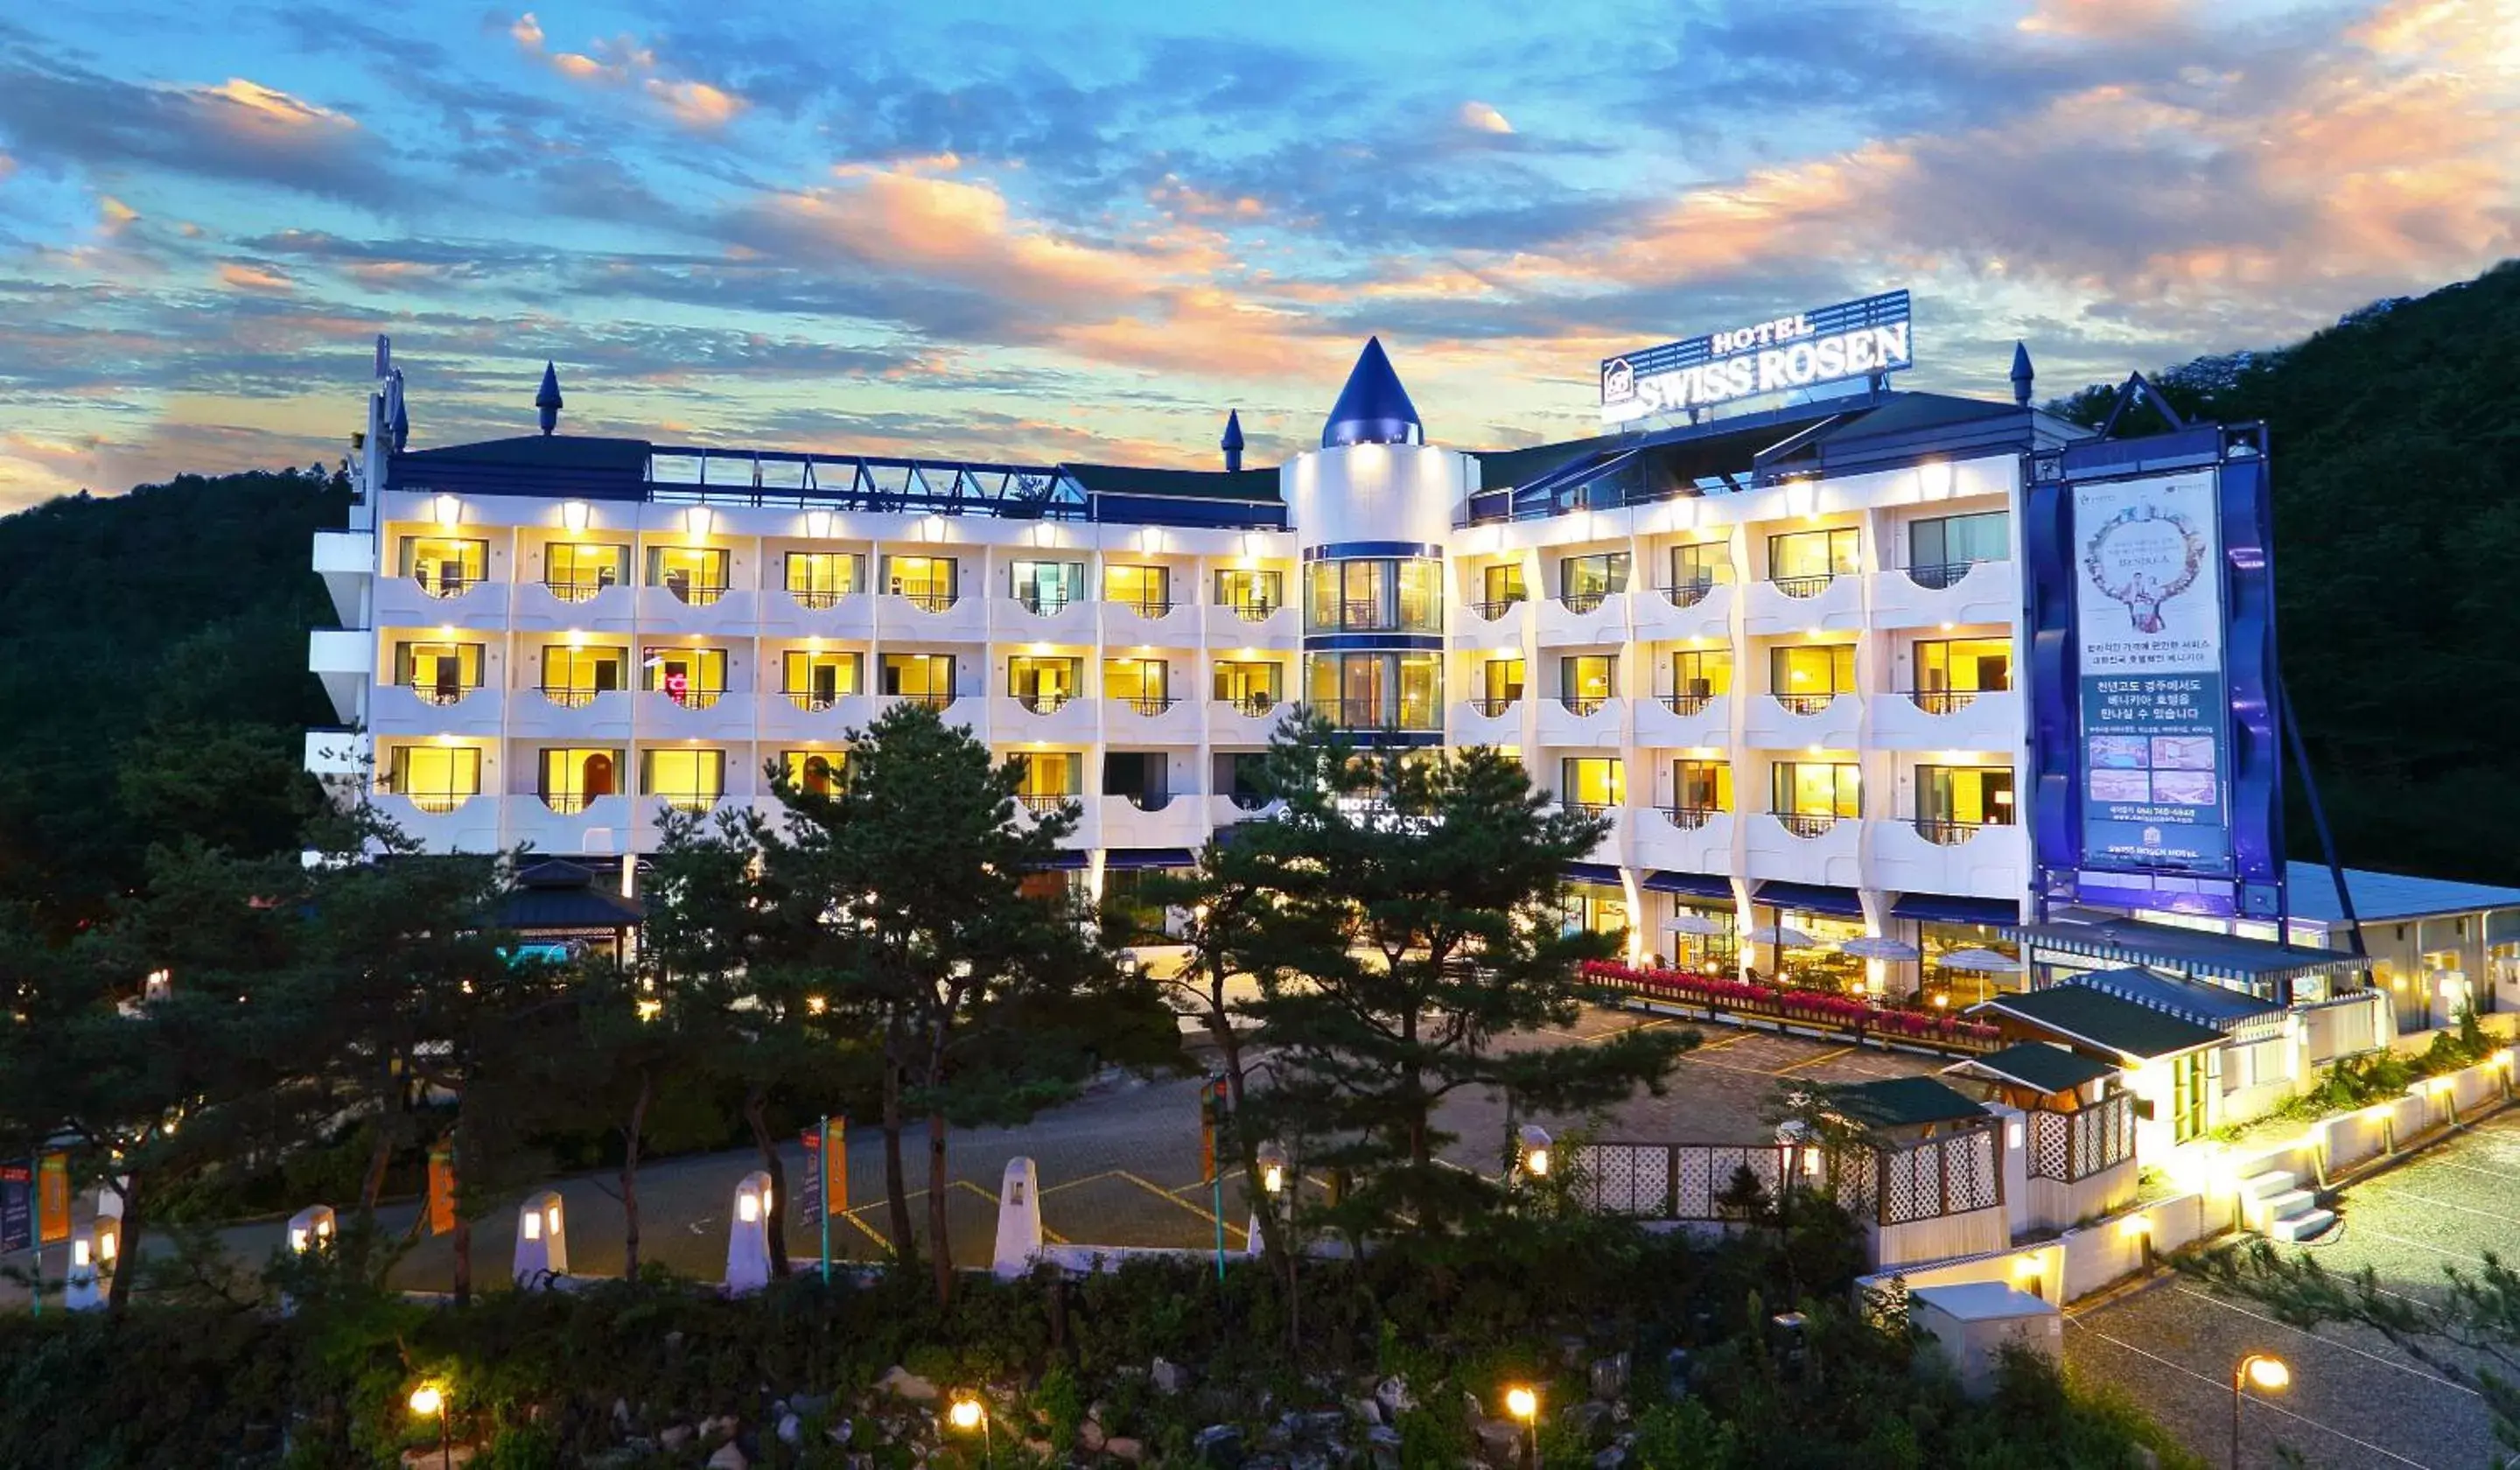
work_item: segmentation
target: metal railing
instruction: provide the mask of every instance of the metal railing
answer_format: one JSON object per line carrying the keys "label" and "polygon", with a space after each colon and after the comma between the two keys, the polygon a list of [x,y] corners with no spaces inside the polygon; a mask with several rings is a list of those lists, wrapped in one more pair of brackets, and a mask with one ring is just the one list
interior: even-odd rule
{"label": "metal railing", "polygon": [[940,711],[949,707],[955,702],[957,695],[949,690],[919,693],[897,693],[890,696],[902,703],[919,705],[933,710]]}
{"label": "metal railing", "polygon": [[1226,793],[1228,801],[1238,810],[1249,812],[1261,811],[1277,799],[1263,793],[1237,790]]}
{"label": "metal railing", "polygon": [[1468,604],[1470,610],[1477,614],[1482,620],[1495,621],[1516,606],[1524,603],[1529,600],[1523,595],[1515,595],[1503,600],[1475,601]]}
{"label": "metal railing", "polygon": [[957,593],[950,589],[931,589],[914,591],[897,591],[891,594],[925,611],[936,612],[952,607],[958,600]]}
{"label": "metal railing", "polygon": [[1282,600],[1244,599],[1226,604],[1238,619],[1252,623],[1264,622],[1286,606]]}
{"label": "metal railing", "polygon": [[1046,816],[1054,814],[1078,798],[1076,792],[1039,793],[1026,792],[1017,794],[1017,799],[1028,811],[1037,816]]}
{"label": "metal railing", "polygon": [[1965,577],[1974,566],[1985,560],[1996,560],[2003,558],[1979,558],[1971,560],[1912,565],[1905,569],[1910,580],[1919,587],[1931,590],[1949,589]]}
{"label": "metal railing", "polygon": [[1614,819],[1622,809],[1617,804],[1577,802],[1561,800],[1559,804],[1562,810],[1569,814],[1589,819]]}
{"label": "metal railing", "polygon": [[676,810],[691,813],[707,813],[723,799],[724,791],[669,791],[651,789],[645,794]]}
{"label": "metal railing", "polygon": [[435,572],[420,572],[413,574],[413,580],[427,596],[442,599],[459,597],[472,588],[487,581],[486,577],[473,577],[459,573]]}
{"label": "metal railing", "polygon": [[1519,703],[1521,695],[1514,694],[1504,696],[1479,696],[1469,701],[1473,709],[1482,716],[1488,718],[1501,717]]}
{"label": "metal railing", "polygon": [[1303,708],[1318,713],[1337,729],[1353,731],[1402,731],[1435,733],[1441,730],[1440,717],[1431,709],[1415,709],[1404,705],[1396,710],[1385,702],[1371,700],[1328,700],[1308,702]]}
{"label": "metal railing", "polygon": [[1673,606],[1681,608],[1692,607],[1703,601],[1717,583],[1712,577],[1688,582],[1678,582],[1657,589]]}
{"label": "metal railing", "polygon": [[603,592],[621,585],[618,578],[599,577],[593,579],[545,577],[541,584],[556,600],[573,603],[591,601]]}
{"label": "metal railing", "polygon": [[1815,839],[1827,834],[1843,818],[1835,814],[1813,814],[1782,811],[1770,813],[1789,834],[1802,839]]}
{"label": "metal railing", "polygon": [[723,584],[694,583],[668,578],[659,585],[686,605],[700,606],[711,605],[721,601],[730,588]]}
{"label": "metal railing", "polygon": [[1599,590],[1562,593],[1557,601],[1568,612],[1579,615],[1591,613],[1600,608],[1610,596],[1617,595],[1618,589],[1603,589]]}
{"label": "metal railing", "polygon": [[1161,811],[1168,807],[1172,800],[1172,793],[1168,790],[1118,792],[1136,809],[1148,813]]}
{"label": "metal railing", "polygon": [[729,691],[725,689],[696,686],[689,686],[679,692],[657,688],[651,690],[683,707],[693,709],[707,709],[712,707]]}
{"label": "metal railing", "polygon": [[1943,846],[1957,846],[1966,843],[1987,827],[2010,824],[2002,823],[1965,823],[1953,821],[1917,818],[1911,824],[1919,836],[1932,843]]}
{"label": "metal railing", "polygon": [[414,682],[401,686],[422,702],[435,706],[451,706],[480,688],[479,684],[443,685],[434,683],[423,684]]}
{"label": "metal railing", "polygon": [[1771,578],[1771,584],[1783,596],[1796,599],[1807,599],[1816,597],[1826,591],[1836,578],[1836,573],[1831,572],[1814,575]]}
{"label": "metal railing", "polygon": [[1167,597],[1160,598],[1105,599],[1106,602],[1113,607],[1132,611],[1143,617],[1157,619],[1167,616],[1179,604]]}
{"label": "metal railing", "polygon": [[406,791],[400,793],[419,811],[432,815],[443,815],[457,810],[468,800],[480,793],[476,791],[438,790],[434,791]]}
{"label": "metal railing", "polygon": [[1230,697],[1220,701],[1237,713],[1245,717],[1256,718],[1265,716],[1279,705],[1279,696],[1274,692],[1258,692]]}
{"label": "metal railing", "polygon": [[798,709],[816,712],[827,711],[835,707],[839,700],[850,696],[853,691],[843,691],[809,690],[782,690],[783,696]]}
{"label": "metal railing", "polygon": [[1601,711],[1614,696],[1600,695],[1560,695],[1559,702],[1569,713],[1578,717],[1588,717]]}
{"label": "metal railing", "polygon": [[607,692],[618,692],[616,689],[590,686],[561,685],[557,686],[545,684],[536,687],[551,704],[565,708],[582,708],[592,704],[598,695]]}
{"label": "metal railing", "polygon": [[1805,716],[1816,715],[1826,710],[1839,695],[1836,691],[1820,693],[1777,693],[1772,696],[1786,713]]}
{"label": "metal railing", "polygon": [[1980,693],[2004,691],[2000,688],[1986,690],[1917,690],[1909,691],[1908,697],[1919,710],[1930,715],[1943,716],[1958,713],[1971,706]]}
{"label": "metal railing", "polygon": [[1016,703],[1031,713],[1043,715],[1053,714],[1077,698],[1073,691],[1061,690],[1037,690],[1032,691],[1011,691]]}
{"label": "metal railing", "polygon": [[1114,700],[1140,716],[1150,717],[1161,715],[1176,702],[1173,697],[1165,694],[1118,696]]}
{"label": "metal railing", "polygon": [[1668,693],[1660,696],[1660,700],[1675,716],[1693,717],[1705,712],[1717,696],[1711,693]]}
{"label": "metal railing", "polygon": [[582,815],[593,802],[617,793],[609,792],[595,793],[544,791],[539,793],[540,798],[549,810],[558,815]]}
{"label": "metal railing", "polygon": [[790,588],[788,593],[797,605],[804,608],[823,610],[836,606],[843,598],[855,595],[854,590],[819,590]]}
{"label": "metal railing", "polygon": [[1668,806],[1657,809],[1671,825],[1678,828],[1693,830],[1703,828],[1713,816],[1722,814],[1726,809],[1717,807]]}

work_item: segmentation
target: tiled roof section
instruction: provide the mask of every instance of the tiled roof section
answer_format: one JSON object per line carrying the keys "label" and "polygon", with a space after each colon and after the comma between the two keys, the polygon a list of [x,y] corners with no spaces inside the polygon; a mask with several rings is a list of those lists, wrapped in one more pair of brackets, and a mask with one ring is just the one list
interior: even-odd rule
{"label": "tiled roof section", "polygon": [[1876,1127],[1905,1127],[1988,1117],[1982,1104],[1932,1077],[1903,1077],[1831,1088],[1827,1096],[1846,1115]]}
{"label": "tiled roof section", "polygon": [[[2344,872],[2359,921],[2393,921],[2427,916],[2471,913],[2487,910],[2520,906],[2520,889],[2493,885],[2347,869]],[[2319,864],[2295,862],[2288,865],[2289,907],[2293,917],[2331,923],[2343,921],[2330,869]]]}
{"label": "tiled roof section", "polygon": [[2044,1093],[2061,1092],[2112,1075],[2118,1070],[2107,1063],[2056,1046],[2036,1042],[2020,1042],[1984,1055],[1969,1058],[1944,1069],[1945,1075],[1992,1077]]}
{"label": "tiled roof section", "polygon": [[2148,1059],[2172,1056],[2222,1043],[2223,1032],[2092,988],[2066,984],[2016,995],[2002,995],[1970,1008],[1970,1014],[1999,1013],[2023,1021],[2063,1039],[2131,1058]]}

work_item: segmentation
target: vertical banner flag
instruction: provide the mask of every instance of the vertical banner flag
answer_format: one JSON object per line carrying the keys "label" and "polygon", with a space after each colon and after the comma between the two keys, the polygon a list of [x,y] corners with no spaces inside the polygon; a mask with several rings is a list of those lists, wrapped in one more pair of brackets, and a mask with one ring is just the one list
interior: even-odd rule
{"label": "vertical banner flag", "polygon": [[824,1125],[809,1127],[799,1133],[804,1148],[804,1179],[799,1198],[800,1224],[811,1226],[820,1223],[827,1211],[835,1219],[849,1211],[844,1118],[832,1117]]}
{"label": "vertical banner flag", "polygon": [[428,1155],[427,1200],[428,1228],[432,1235],[453,1231],[456,1213],[456,1182],[454,1150],[451,1141],[441,1141],[431,1147]]}
{"label": "vertical banner flag", "polygon": [[73,1232],[71,1214],[71,1191],[68,1154],[59,1152],[44,1154],[37,1165],[37,1207],[40,1244],[53,1244],[68,1240]]}
{"label": "vertical banner flag", "polygon": [[31,1162],[0,1163],[0,1254],[30,1248],[34,1243],[34,1170]]}
{"label": "vertical banner flag", "polygon": [[2211,470],[2139,480],[2077,484],[2072,488],[2078,635],[2084,867],[2091,869],[2151,870],[2227,877],[2231,871],[2229,705],[2226,688],[2226,627],[2216,475]]}
{"label": "vertical banner flag", "polygon": [[799,1136],[804,1147],[804,1173],[802,1187],[797,1196],[799,1224],[808,1226],[819,1225],[825,1213],[824,1161],[826,1139],[819,1125],[803,1130]]}
{"label": "vertical banner flag", "polygon": [[1219,1134],[1227,1109],[1228,1096],[1227,1080],[1221,1076],[1212,1079],[1200,1090],[1202,1182],[1213,1182],[1219,1179]]}

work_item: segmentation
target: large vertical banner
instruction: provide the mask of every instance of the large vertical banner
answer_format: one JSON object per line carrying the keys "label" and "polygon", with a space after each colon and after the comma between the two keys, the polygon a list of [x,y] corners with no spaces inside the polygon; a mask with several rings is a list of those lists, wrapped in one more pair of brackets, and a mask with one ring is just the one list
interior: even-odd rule
{"label": "large vertical banner", "polygon": [[59,1152],[42,1155],[37,1164],[37,1212],[39,1244],[53,1244],[68,1240],[73,1232],[70,1179],[68,1154]]}
{"label": "large vertical banner", "polygon": [[2226,617],[2215,471],[2206,470],[2142,479],[2076,484],[2071,491],[2076,571],[2076,646],[2079,686],[2083,868],[2227,877],[2231,874],[2229,703],[2226,674]]}
{"label": "large vertical banner", "polygon": [[34,1171],[31,1162],[0,1162],[0,1256],[34,1245]]}
{"label": "large vertical banner", "polygon": [[428,1156],[426,1214],[429,1232],[433,1235],[452,1232],[456,1220],[456,1159],[452,1140],[432,1144]]}

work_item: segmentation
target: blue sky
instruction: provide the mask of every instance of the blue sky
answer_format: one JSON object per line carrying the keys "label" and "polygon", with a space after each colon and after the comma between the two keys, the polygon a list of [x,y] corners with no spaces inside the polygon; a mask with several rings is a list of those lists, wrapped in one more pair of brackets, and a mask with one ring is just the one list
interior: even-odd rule
{"label": "blue sky", "polygon": [[1989,0],[1985,3],[1273,3],[801,5],[661,3],[167,5],[72,0],[0,16],[0,508],[173,473],[337,458],[359,414],[373,334],[393,334],[421,445],[527,429],[541,363],[558,360],[574,429],[689,442],[1011,458],[1208,463],[1225,410],[1239,407],[1262,464],[1309,440],[1365,334],[1381,333],[1437,440],[1477,448],[1585,431],[1597,360],[1610,352],[1905,284],[1917,293],[1918,386],[2000,392],[2014,338],[2030,341],[2046,393],[2197,354],[2286,341],[2371,298],[2460,279],[2514,251],[2520,229],[2520,0]]}

